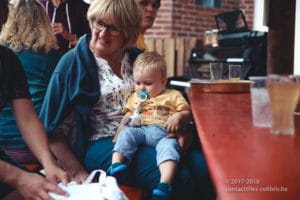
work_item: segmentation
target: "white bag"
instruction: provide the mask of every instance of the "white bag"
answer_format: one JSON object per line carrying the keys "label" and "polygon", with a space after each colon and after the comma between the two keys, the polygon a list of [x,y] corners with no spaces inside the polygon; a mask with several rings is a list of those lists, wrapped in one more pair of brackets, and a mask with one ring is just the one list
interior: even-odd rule
{"label": "white bag", "polygon": [[[50,192],[49,195],[55,200],[128,200],[128,199],[124,193],[119,187],[115,178],[115,177],[110,176],[106,176],[106,173],[102,170],[94,170],[89,176],[83,184],[79,184],[72,182],[70,183],[66,186],[61,183],[57,185],[69,193],[69,196],[67,197],[55,194]],[[99,179],[97,183],[92,183],[92,181],[98,172],[100,173]]]}

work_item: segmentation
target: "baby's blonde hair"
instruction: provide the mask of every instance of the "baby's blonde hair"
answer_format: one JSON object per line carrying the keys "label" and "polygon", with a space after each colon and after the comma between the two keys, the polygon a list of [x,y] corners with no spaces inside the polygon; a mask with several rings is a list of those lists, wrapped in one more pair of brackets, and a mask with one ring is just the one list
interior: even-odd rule
{"label": "baby's blonde hair", "polygon": [[133,66],[133,71],[158,71],[161,73],[162,77],[166,77],[167,75],[167,69],[165,59],[159,54],[155,52],[145,52],[141,54],[140,53],[136,59]]}

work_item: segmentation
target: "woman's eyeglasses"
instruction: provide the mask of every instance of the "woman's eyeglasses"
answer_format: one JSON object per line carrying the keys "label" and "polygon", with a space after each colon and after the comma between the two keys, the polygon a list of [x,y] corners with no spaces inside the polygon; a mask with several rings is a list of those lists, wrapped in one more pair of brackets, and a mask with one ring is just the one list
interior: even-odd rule
{"label": "woman's eyeglasses", "polygon": [[105,28],[109,31],[111,35],[115,36],[119,36],[121,34],[121,30],[113,25],[106,24],[106,23],[100,20],[97,20],[99,21],[93,23],[93,28],[100,32],[104,30]]}

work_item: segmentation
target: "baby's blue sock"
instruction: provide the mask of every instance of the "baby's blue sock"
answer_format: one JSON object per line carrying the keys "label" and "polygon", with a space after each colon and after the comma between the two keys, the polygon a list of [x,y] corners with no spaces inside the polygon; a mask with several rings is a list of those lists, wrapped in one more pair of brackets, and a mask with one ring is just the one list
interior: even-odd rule
{"label": "baby's blue sock", "polygon": [[127,169],[127,165],[126,164],[119,162],[115,162],[117,163],[113,163],[108,169],[108,173],[107,171],[108,175],[109,175],[113,176],[117,174],[126,170]]}
{"label": "baby's blue sock", "polygon": [[153,191],[152,196],[153,194],[152,200],[170,200],[171,198],[171,196],[172,188],[170,184],[164,182],[160,182]]}

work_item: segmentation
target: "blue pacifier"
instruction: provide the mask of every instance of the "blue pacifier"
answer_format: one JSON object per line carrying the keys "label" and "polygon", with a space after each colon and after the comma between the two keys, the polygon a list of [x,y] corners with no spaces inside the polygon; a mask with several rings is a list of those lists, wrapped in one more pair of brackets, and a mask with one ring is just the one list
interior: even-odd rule
{"label": "blue pacifier", "polygon": [[146,91],[142,91],[138,92],[139,97],[143,100],[146,100],[148,98],[149,92],[145,90]]}

